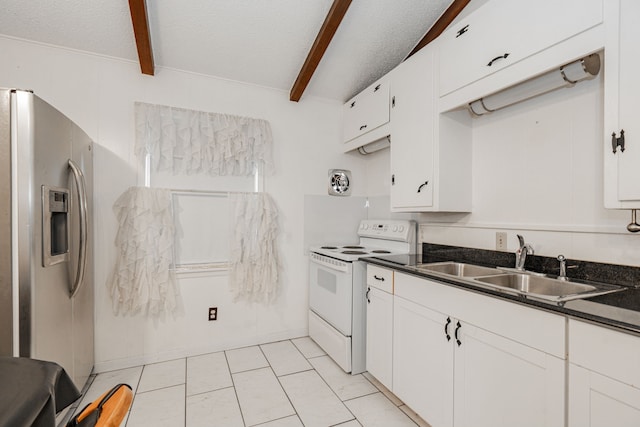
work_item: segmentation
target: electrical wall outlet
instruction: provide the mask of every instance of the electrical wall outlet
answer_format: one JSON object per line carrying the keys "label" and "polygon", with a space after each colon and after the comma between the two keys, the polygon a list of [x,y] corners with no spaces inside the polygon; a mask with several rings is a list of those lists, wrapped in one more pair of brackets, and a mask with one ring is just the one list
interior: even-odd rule
{"label": "electrical wall outlet", "polygon": [[210,307],[208,310],[208,319],[209,321],[213,321],[217,320],[218,308],[216,307]]}
{"label": "electrical wall outlet", "polygon": [[507,249],[507,233],[505,232],[496,232],[496,240],[495,244],[496,250],[502,251],[506,251]]}

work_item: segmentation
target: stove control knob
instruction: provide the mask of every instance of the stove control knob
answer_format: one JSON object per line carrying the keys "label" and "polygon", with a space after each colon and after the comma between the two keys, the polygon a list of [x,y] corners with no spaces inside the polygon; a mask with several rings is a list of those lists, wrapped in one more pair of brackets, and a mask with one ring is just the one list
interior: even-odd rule
{"label": "stove control knob", "polygon": [[393,232],[397,232],[398,230],[398,226],[396,225],[394,225],[392,229],[393,229]]}
{"label": "stove control knob", "polygon": [[399,232],[403,232],[404,230],[404,226],[400,225],[402,226],[399,226]]}
{"label": "stove control knob", "polygon": [[369,228],[369,225],[365,223],[363,225],[362,223],[362,227],[365,231],[366,230]]}

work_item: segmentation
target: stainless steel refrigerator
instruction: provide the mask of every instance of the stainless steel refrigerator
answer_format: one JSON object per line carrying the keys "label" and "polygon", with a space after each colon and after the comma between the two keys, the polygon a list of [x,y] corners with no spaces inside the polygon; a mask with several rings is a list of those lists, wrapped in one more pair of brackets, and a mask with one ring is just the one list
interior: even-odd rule
{"label": "stainless steel refrigerator", "polygon": [[92,231],[93,145],[91,139],[76,125],[59,111],[29,91],[0,89],[0,356],[20,356],[57,362],[67,371],[79,388],[83,387],[94,366],[94,300]]}

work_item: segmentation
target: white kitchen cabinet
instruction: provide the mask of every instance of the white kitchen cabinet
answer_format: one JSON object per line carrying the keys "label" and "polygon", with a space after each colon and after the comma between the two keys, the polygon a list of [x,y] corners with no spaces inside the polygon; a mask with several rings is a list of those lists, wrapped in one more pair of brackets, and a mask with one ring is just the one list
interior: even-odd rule
{"label": "white kitchen cabinet", "polygon": [[593,371],[575,365],[570,363],[569,374],[569,408],[568,427],[581,427],[585,426],[596,427],[640,427],[640,389],[636,388]]}
{"label": "white kitchen cabinet", "polygon": [[452,287],[425,279],[396,272],[394,278],[393,392],[433,427],[524,426],[563,426],[565,417],[564,395],[565,391],[565,321],[563,317]]}
{"label": "white kitchen cabinet", "polygon": [[568,423],[569,427],[589,426],[594,427],[636,427],[640,425],[640,337],[639,337],[571,319],[569,323],[569,354]]}
{"label": "white kitchen cabinet", "polygon": [[[604,111],[604,188],[605,207],[618,209],[627,208],[640,208],[640,148],[640,123],[637,118],[638,102],[640,95],[640,81],[636,75],[640,65],[640,57],[638,53],[640,30],[636,19],[640,14],[640,2],[633,0],[607,1],[605,22],[606,34],[605,50]],[[612,142],[619,138],[624,130],[624,150],[620,147],[613,148]]]}
{"label": "white kitchen cabinet", "polygon": [[[454,328],[453,321],[449,316],[402,298],[394,297],[393,366],[393,393],[429,423],[432,427],[453,426],[453,379],[454,347],[451,340]],[[449,341],[446,337],[445,328],[449,333]]]}
{"label": "white kitchen cabinet", "polygon": [[[424,48],[394,69],[391,75],[392,98],[391,117],[391,185],[390,190],[391,210],[396,211],[457,211],[468,212],[471,208],[471,135],[460,135],[460,129],[470,133],[470,127],[436,113],[435,76],[435,42]],[[470,116],[463,111],[462,122],[470,122]]]}
{"label": "white kitchen cabinet", "polygon": [[458,332],[460,345],[455,344],[454,389],[454,426],[474,427],[519,426],[519,427],[564,426],[565,361],[515,341],[488,331],[462,320]]}
{"label": "white kitchen cabinet", "polygon": [[527,2],[508,0],[490,0],[454,25],[440,36],[440,96],[443,96],[558,43],[601,23],[603,19],[603,0],[541,0],[534,2]]}
{"label": "white kitchen cabinet", "polygon": [[343,105],[343,142],[347,143],[357,138],[368,138],[364,135],[372,135],[371,139],[361,144],[375,141],[382,136],[388,135],[388,131],[381,136],[379,132],[380,128],[388,124],[390,115],[389,108],[390,99],[389,78],[385,76],[368,87]]}
{"label": "white kitchen cabinet", "polygon": [[367,321],[366,344],[366,370],[391,391],[392,388],[392,355],[393,333],[393,271],[368,264],[367,269]]}
{"label": "white kitchen cabinet", "polygon": [[392,389],[392,358],[393,326],[393,295],[376,288],[369,288],[367,300],[367,304],[366,365],[367,371],[382,383],[386,387],[390,390]]}

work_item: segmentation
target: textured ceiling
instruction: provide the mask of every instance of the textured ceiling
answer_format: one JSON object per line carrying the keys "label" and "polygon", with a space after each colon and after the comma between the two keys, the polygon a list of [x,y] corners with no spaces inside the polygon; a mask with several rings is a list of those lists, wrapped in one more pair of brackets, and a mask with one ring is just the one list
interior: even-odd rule
{"label": "textured ceiling", "polygon": [[[170,67],[289,91],[332,4],[332,0],[147,0],[153,51],[156,66]],[[310,95],[345,101],[399,64],[453,0],[353,0],[344,18],[302,98]],[[44,0],[40,1],[0,0],[0,34],[122,58],[137,60],[137,56],[127,0]]]}

